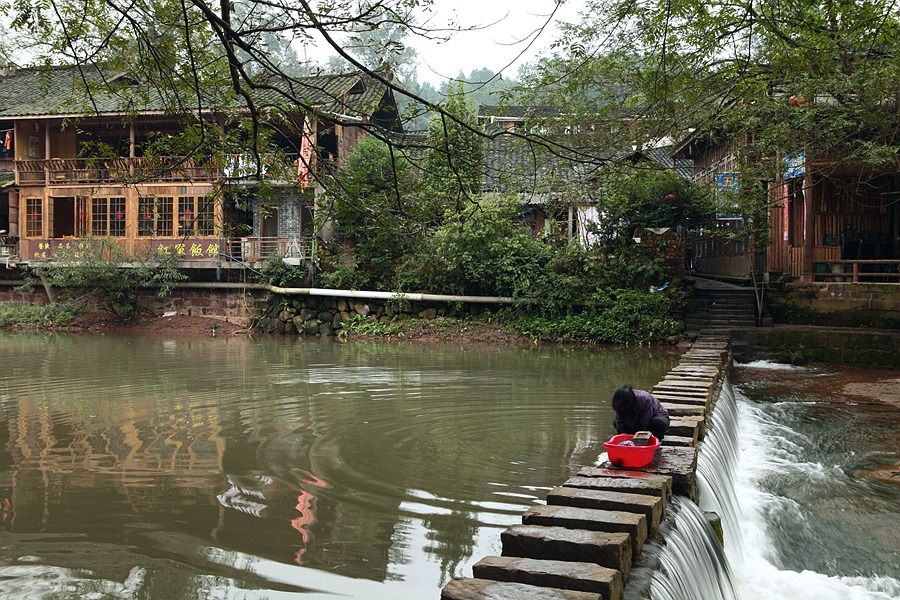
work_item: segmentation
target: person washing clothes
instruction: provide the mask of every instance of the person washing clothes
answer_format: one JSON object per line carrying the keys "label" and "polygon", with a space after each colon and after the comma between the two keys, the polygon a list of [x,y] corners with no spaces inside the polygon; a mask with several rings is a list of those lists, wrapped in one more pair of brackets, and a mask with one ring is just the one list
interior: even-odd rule
{"label": "person washing clothes", "polygon": [[661,443],[669,427],[670,421],[667,409],[649,392],[633,389],[631,385],[626,385],[616,390],[613,395],[612,404],[615,414],[614,424],[618,434],[634,434],[640,431],[650,431]]}

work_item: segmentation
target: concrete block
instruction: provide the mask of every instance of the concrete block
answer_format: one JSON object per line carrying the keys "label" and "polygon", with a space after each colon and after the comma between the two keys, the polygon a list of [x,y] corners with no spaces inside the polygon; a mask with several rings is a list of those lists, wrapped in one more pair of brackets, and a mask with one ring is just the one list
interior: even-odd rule
{"label": "concrete block", "polygon": [[642,514],[562,506],[537,505],[531,507],[523,514],[522,523],[528,525],[540,525],[609,532],[621,532],[628,533],[631,537],[633,552],[635,556],[639,554],[647,537],[647,519]]}
{"label": "concrete block", "polygon": [[444,587],[440,596],[441,600],[603,600],[602,595],[598,593],[540,587],[525,584],[504,582],[481,579],[454,579]]}
{"label": "concrete block", "polygon": [[528,584],[543,587],[598,593],[604,598],[619,600],[623,597],[623,578],[619,571],[603,567],[593,563],[511,557],[502,557],[490,556],[481,560],[472,567],[475,578]]}
{"label": "concrete block", "polygon": [[562,527],[527,525],[514,525],[501,533],[502,555],[541,559],[548,559],[595,563],[602,566],[622,572],[624,579],[628,579],[632,560],[631,536],[623,532],[604,532],[585,530],[575,530]]}
{"label": "concrete block", "polygon": [[647,518],[648,526],[648,535],[653,535],[659,526],[665,503],[661,497],[570,487],[556,487],[548,493],[546,500],[548,505],[559,505],[606,510],[619,511],[643,514]]}

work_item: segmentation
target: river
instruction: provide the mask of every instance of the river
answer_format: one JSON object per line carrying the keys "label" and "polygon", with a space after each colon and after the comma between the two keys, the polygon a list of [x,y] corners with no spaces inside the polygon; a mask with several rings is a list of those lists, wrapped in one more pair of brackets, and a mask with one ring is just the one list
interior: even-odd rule
{"label": "river", "polygon": [[734,373],[738,398],[740,450],[735,483],[740,510],[735,523],[739,535],[727,548],[741,600],[886,600],[900,598],[900,378],[898,372],[826,367],[794,367],[758,362],[739,367]]}
{"label": "river", "polygon": [[618,385],[652,386],[678,362],[673,352],[632,349],[599,351],[322,342],[284,338],[172,339],[148,337],[0,334],[0,598],[256,599],[261,598],[435,600],[450,577],[471,574],[472,563],[500,551],[500,532],[583,465],[591,464],[612,431],[609,398]]}

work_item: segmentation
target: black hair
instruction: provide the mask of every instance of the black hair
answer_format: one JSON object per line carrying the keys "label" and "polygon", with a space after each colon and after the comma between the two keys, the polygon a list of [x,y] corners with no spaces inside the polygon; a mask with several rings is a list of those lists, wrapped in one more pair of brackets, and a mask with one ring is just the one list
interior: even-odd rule
{"label": "black hair", "polygon": [[614,392],[612,400],[612,407],[617,412],[627,412],[632,409],[634,402],[634,393],[631,385],[626,385],[619,388]]}

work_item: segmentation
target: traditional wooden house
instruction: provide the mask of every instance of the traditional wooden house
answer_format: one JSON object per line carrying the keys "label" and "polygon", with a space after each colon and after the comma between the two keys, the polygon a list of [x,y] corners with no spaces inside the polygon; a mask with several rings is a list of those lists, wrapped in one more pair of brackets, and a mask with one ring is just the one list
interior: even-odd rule
{"label": "traditional wooden house", "polygon": [[0,144],[0,237],[0,259],[10,264],[52,260],[61,248],[72,249],[88,236],[118,240],[129,256],[178,255],[181,267],[224,267],[233,259],[254,263],[273,253],[298,262],[309,257],[317,234],[314,213],[324,174],[340,165],[367,128],[399,129],[399,119],[391,90],[373,78],[357,73],[299,78],[253,89],[255,107],[267,133],[271,154],[262,156],[251,147],[234,149],[232,155],[203,157],[179,152],[159,152],[166,135],[179,133],[187,117],[203,123],[223,136],[247,113],[246,104],[215,102],[216,110],[174,112],[151,90],[135,93],[143,84],[129,75],[86,68],[52,67],[0,70]]}
{"label": "traditional wooden house", "polygon": [[[768,214],[768,246],[752,248],[752,241],[727,241],[727,236],[705,235],[695,239],[697,257],[705,273],[741,277],[748,277],[752,263],[754,271],[778,273],[806,281],[869,282],[898,282],[900,263],[900,175],[895,168],[876,169],[797,153],[783,158],[783,169],[767,182],[770,208]],[[688,137],[676,151],[676,156],[691,159],[695,166],[693,179],[713,186],[724,194],[740,185],[738,152],[744,140],[734,138],[715,142],[708,136],[696,133]],[[719,220],[718,229],[739,230],[744,226],[739,215],[732,215],[723,207]]]}

